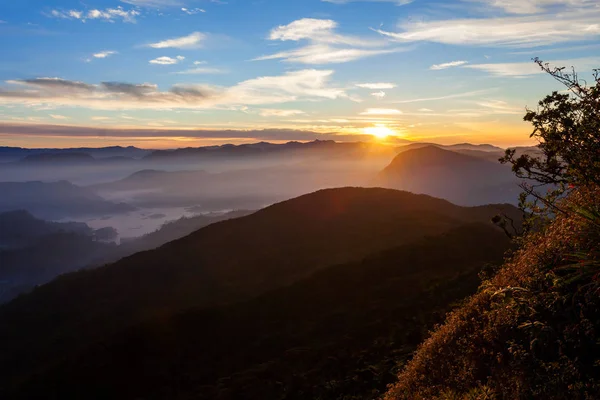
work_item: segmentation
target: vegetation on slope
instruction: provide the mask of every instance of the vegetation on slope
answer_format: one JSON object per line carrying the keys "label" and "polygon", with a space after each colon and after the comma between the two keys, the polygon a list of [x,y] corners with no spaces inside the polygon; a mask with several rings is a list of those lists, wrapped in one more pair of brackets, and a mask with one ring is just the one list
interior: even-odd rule
{"label": "vegetation on slope", "polygon": [[[423,343],[414,358],[400,374],[398,382],[387,392],[386,399],[596,399],[600,397],[600,251],[600,87],[600,73],[594,73],[595,85],[586,87],[574,74],[565,74],[562,69],[552,69],[539,61],[541,67],[567,86],[573,93],[567,94],[555,92],[540,102],[537,110],[528,112],[525,119],[532,122],[535,129],[532,136],[540,140],[541,157],[526,155],[517,156],[510,150],[502,161],[511,163],[518,176],[530,179],[534,183],[523,185],[522,205],[530,214],[529,231],[519,241],[521,247],[495,276],[483,283],[479,291],[464,306],[450,314],[445,324],[437,328],[429,339]],[[545,194],[538,190],[552,184]]]}

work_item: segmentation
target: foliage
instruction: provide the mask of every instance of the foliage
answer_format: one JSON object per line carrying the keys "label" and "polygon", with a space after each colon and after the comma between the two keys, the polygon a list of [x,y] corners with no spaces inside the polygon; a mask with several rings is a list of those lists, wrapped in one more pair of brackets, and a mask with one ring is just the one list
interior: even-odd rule
{"label": "foliage", "polygon": [[527,111],[524,120],[530,122],[534,129],[530,137],[537,139],[541,155],[521,154],[517,155],[517,149],[508,149],[504,157],[499,160],[503,163],[510,163],[516,175],[529,181],[522,184],[523,192],[520,203],[523,209],[527,209],[532,217],[537,217],[548,220],[546,216],[564,212],[555,206],[557,201],[579,186],[600,185],[600,70],[594,70],[592,85],[581,79],[574,69],[570,72],[566,72],[564,67],[554,68],[536,58],[535,61],[542,69],[568,88],[566,93],[555,91],[539,102],[537,109]]}

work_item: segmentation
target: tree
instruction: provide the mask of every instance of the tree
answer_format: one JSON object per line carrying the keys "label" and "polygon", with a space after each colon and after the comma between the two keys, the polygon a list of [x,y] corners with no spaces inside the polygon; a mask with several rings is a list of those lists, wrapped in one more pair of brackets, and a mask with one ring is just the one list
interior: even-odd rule
{"label": "tree", "polygon": [[530,136],[538,141],[539,155],[523,154],[517,155],[516,149],[508,149],[499,162],[511,164],[517,177],[528,180],[520,186],[524,189],[520,199],[521,208],[530,215],[529,226],[536,217],[544,218],[549,215],[568,212],[559,207],[556,202],[576,188],[590,186],[600,186],[600,69],[593,70],[593,82],[590,86],[585,80],[580,79],[575,70],[566,73],[564,67],[553,67],[536,58],[534,62],[544,71],[566,86],[567,90],[563,92],[555,91],[539,102],[536,110],[528,109],[524,120],[532,123],[534,130]]}

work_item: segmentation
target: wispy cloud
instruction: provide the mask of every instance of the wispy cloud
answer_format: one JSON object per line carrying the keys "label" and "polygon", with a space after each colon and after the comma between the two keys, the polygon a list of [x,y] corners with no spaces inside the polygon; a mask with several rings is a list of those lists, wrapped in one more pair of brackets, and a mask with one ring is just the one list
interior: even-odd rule
{"label": "wispy cloud", "polygon": [[253,59],[257,61],[279,59],[291,63],[314,64],[322,64],[343,63],[366,57],[403,51],[409,49],[385,48],[387,42],[375,39],[366,39],[354,36],[340,34],[336,32],[338,25],[335,21],[328,19],[322,19],[304,18],[293,22],[287,25],[282,25],[275,28],[269,33],[269,40],[276,41],[291,42],[308,41],[307,45],[298,48],[260,57]]}
{"label": "wispy cloud", "polygon": [[398,115],[402,114],[402,111],[395,109],[372,108],[370,108],[359,114],[362,115]]}
{"label": "wispy cloud", "polygon": [[263,116],[264,117],[288,117],[292,116],[305,114],[305,112],[300,110],[295,110],[273,109],[261,109],[259,113],[259,115]]}
{"label": "wispy cloud", "polygon": [[109,57],[109,56],[117,54],[117,52],[115,51],[103,51],[101,52],[100,52],[93,54],[93,57],[96,58],[103,59]]}
{"label": "wispy cloud", "polygon": [[415,0],[321,0],[321,1],[329,3],[338,4],[345,4],[355,2],[369,2],[373,3],[374,2],[391,3],[395,4],[399,6],[406,5],[411,3]]}
{"label": "wispy cloud", "polygon": [[379,99],[386,97],[386,93],[382,91],[377,92],[371,93],[371,96],[378,98],[381,98]]}
{"label": "wispy cloud", "polygon": [[160,8],[173,7],[182,6],[184,1],[178,0],[120,0],[124,3],[142,7]]}
{"label": "wispy cloud", "polygon": [[470,45],[516,47],[531,47],[585,40],[591,40],[600,37],[600,7],[591,8],[565,12],[560,14],[546,14],[527,16],[516,16],[497,18],[476,18],[443,20],[419,22],[404,22],[399,25],[400,32],[393,32],[380,29],[374,29],[385,37],[404,43],[423,41],[457,45]]}
{"label": "wispy cloud", "polygon": [[227,71],[222,69],[217,68],[205,67],[201,67],[197,68],[194,68],[181,71],[175,72],[175,74],[188,75],[192,75],[213,74],[223,74],[227,73]]}
{"label": "wispy cloud", "polygon": [[501,9],[508,13],[517,14],[530,14],[543,13],[552,9],[565,10],[579,8],[596,4],[594,0],[474,0],[486,4],[492,7]]}
{"label": "wispy cloud", "polygon": [[244,81],[229,87],[221,87],[210,85],[175,85],[166,91],[159,91],[157,85],[148,83],[136,84],[121,82],[103,82],[99,84],[93,84],[56,78],[42,78],[6,81],[9,87],[0,87],[0,104],[11,104],[67,106],[84,107],[95,109],[117,110],[122,109],[206,109],[225,108],[238,105],[242,106],[276,104],[302,100],[314,101],[328,99],[350,98],[344,90],[330,85],[330,80],[334,71],[309,69],[291,72],[277,76],[265,76]]}
{"label": "wispy cloud", "polygon": [[61,115],[53,114],[49,114],[49,115],[52,119],[61,120],[68,120],[69,118],[65,116]]}
{"label": "wispy cloud", "polygon": [[392,89],[396,87],[396,85],[392,83],[359,83],[361,84],[356,84],[357,87],[374,90],[383,89]]}
{"label": "wispy cloud", "polygon": [[430,67],[430,70],[441,70],[449,68],[456,67],[464,65],[468,63],[467,61],[454,61],[450,62],[438,64],[435,64]]}
{"label": "wispy cloud", "polygon": [[149,61],[150,64],[161,65],[172,65],[177,64],[182,61],[185,60],[185,56],[177,56],[173,58],[167,56],[163,56]]}
{"label": "wispy cloud", "polygon": [[200,13],[205,13],[206,11],[206,10],[198,8],[190,9],[183,7],[185,8],[180,8],[182,9],[180,10],[189,15],[194,15]]}
{"label": "wispy cloud", "polygon": [[485,89],[466,92],[460,93],[451,94],[442,96],[428,97],[419,98],[396,101],[393,103],[398,104],[403,104],[421,102],[436,101],[459,98],[470,97],[481,95],[488,93],[497,89],[494,88],[492,89]]}
{"label": "wispy cloud", "polygon": [[[522,77],[544,73],[537,64],[530,62],[520,62],[518,63],[501,63],[479,64],[467,65],[463,67],[483,71],[495,76],[510,77]],[[583,58],[567,60],[555,60],[548,62],[552,65],[559,67],[569,67],[573,66],[580,70],[591,70],[600,66],[600,57],[591,57],[589,58]]]}
{"label": "wispy cloud", "polygon": [[77,10],[51,10],[48,16],[55,18],[77,20],[84,22],[88,20],[102,20],[112,22],[119,19],[125,22],[132,23],[136,23],[136,17],[140,15],[140,12],[134,9],[130,10],[126,10],[121,7],[109,8],[103,10],[97,9],[93,9],[85,11]]}
{"label": "wispy cloud", "polygon": [[207,36],[206,34],[199,32],[195,32],[189,35],[181,37],[173,38],[146,45],[149,47],[159,49],[169,48],[188,49],[193,49],[197,48],[202,47],[204,41],[206,40]]}

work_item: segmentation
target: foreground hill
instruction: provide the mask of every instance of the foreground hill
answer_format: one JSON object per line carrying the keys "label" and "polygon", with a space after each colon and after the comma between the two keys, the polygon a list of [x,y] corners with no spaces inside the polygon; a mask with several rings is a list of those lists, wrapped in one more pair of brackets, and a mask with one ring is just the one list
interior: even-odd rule
{"label": "foreground hill", "polygon": [[597,249],[600,238],[600,191],[596,188],[591,190],[581,189],[557,205],[562,211],[546,230],[528,235],[523,239],[521,249],[461,307],[449,315],[446,322],[434,331],[430,338],[423,343],[413,359],[401,373],[397,383],[386,396],[387,400],[441,399],[578,399],[583,400],[600,398],[600,372],[598,367],[600,320],[599,289],[600,254]]}
{"label": "foreground hill", "polygon": [[147,319],[195,307],[204,307],[248,299],[276,288],[297,282],[326,267],[359,260],[371,254],[420,240],[427,236],[440,235],[470,223],[487,223],[499,211],[517,217],[519,211],[508,205],[470,208],[459,207],[445,201],[426,196],[385,189],[344,188],[321,191],[269,207],[249,216],[214,224],[156,250],[137,254],[102,268],[65,275],[0,308],[0,375],[6,379],[30,370],[33,364],[52,362],[95,341]]}
{"label": "foreground hill", "polygon": [[69,217],[114,214],[132,211],[133,207],[126,204],[109,202],[98,195],[90,189],[80,187],[66,181],[50,182],[0,182],[0,212],[20,210],[26,210],[38,218],[49,219],[58,219]]}
{"label": "foreground hill", "polygon": [[436,146],[427,146],[400,153],[378,176],[376,183],[381,186],[410,191],[416,193],[422,193],[446,199],[457,204],[468,205],[474,205],[498,203],[517,203],[520,191],[517,180],[512,173],[509,167],[481,158],[442,149]]}
{"label": "foreground hill", "polygon": [[393,380],[397,362],[407,358],[423,335],[456,300],[473,293],[479,281],[477,275],[483,265],[490,262],[500,262],[509,240],[501,233],[486,224],[469,224],[442,234],[390,249],[357,262],[329,267],[290,286],[274,290],[248,302],[160,317],[108,338],[63,361],[41,370],[14,389],[16,398],[54,397],[64,399],[131,399],[135,398],[154,399],[308,399],[373,398]]}

